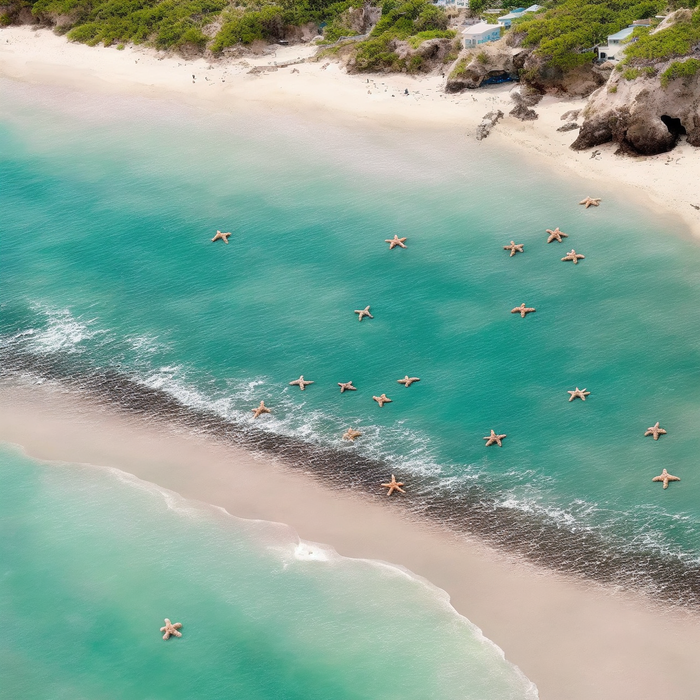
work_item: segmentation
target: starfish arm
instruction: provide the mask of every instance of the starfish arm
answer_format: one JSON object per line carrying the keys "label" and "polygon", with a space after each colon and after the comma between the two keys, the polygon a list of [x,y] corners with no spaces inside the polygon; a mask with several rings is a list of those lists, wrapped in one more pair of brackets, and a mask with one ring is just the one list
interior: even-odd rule
{"label": "starfish arm", "polygon": [[166,627],[161,627],[160,630],[160,632],[164,632],[166,631]]}
{"label": "starfish arm", "polygon": [[680,478],[675,476],[669,475],[667,475],[667,480],[670,481],[680,481]]}

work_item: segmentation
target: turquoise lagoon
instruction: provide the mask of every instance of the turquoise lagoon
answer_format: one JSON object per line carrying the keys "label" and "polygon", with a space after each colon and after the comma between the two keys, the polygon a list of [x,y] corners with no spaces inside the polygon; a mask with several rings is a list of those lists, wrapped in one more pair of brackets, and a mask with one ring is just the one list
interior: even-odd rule
{"label": "turquoise lagoon", "polygon": [[[556,174],[459,133],[413,133],[398,129],[352,130],[304,121],[297,117],[209,114],[158,102],[89,97],[3,83],[0,107],[0,231],[1,241],[0,360],[6,374],[95,385],[127,380],[132,392],[156,392],[195,414],[209,413],[234,426],[333,454],[347,470],[388,475],[392,470],[415,489],[405,502],[548,564],[604,580],[674,591],[689,603],[700,601],[700,481],[696,457],[700,446],[700,248],[674,218],[659,215],[606,187]],[[664,491],[650,480],[665,467],[683,480]],[[491,428],[508,435],[501,448],[485,448],[483,438]],[[570,235],[564,244],[546,244],[545,230],[557,226]],[[262,399],[275,412],[253,423],[251,410]],[[642,435],[657,420],[669,433],[657,442]],[[589,400],[569,403],[567,391],[578,386],[590,390]],[[340,436],[350,424],[364,433],[355,444],[343,443]],[[585,195],[604,196],[602,207],[585,209],[576,203]],[[525,244],[525,253],[512,258],[501,248],[511,240]],[[559,260],[572,247],[587,257],[577,266]],[[384,239],[406,235],[408,248],[389,251]],[[315,382],[303,393],[287,383],[302,374]],[[509,310],[523,302],[538,309],[523,320]],[[216,229],[232,231],[229,245],[209,242]],[[358,322],[354,311],[369,304],[375,319]],[[422,379],[407,390],[395,382],[407,373]],[[359,391],[340,394],[336,383],[350,379]],[[384,391],[394,401],[380,409],[371,399]]]}

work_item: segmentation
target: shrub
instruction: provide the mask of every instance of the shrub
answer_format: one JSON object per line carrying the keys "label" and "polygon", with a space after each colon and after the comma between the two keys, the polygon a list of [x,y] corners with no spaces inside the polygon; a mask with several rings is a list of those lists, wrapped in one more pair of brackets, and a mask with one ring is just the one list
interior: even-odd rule
{"label": "shrub", "polygon": [[637,28],[633,34],[634,40],[625,50],[625,63],[632,63],[652,60],[657,61],[688,54],[693,46],[700,42],[700,13],[697,9],[692,15],[689,21],[682,19],[669,27],[651,35],[648,28]]}
{"label": "shrub", "polygon": [[618,90],[618,86],[616,85],[611,85],[613,86],[609,86],[607,91],[610,93],[617,93]]}
{"label": "shrub", "polygon": [[523,45],[536,47],[536,53],[545,58],[550,65],[562,69],[569,69],[592,62],[595,57],[592,47],[605,41],[606,37],[629,25],[633,20],[652,17],[664,8],[665,0],[564,0],[547,11],[543,16],[531,19],[524,19],[518,23],[518,32],[524,34]]}
{"label": "shrub", "polygon": [[700,69],[700,60],[694,58],[690,58],[683,61],[674,61],[669,66],[661,75],[661,83],[662,87],[666,88],[671,80],[682,78],[689,78],[694,76]]}
{"label": "shrub", "polygon": [[433,30],[421,32],[411,37],[408,40],[410,45],[415,49],[423,42],[431,39],[442,38],[453,38],[456,36],[456,32],[452,30]]}

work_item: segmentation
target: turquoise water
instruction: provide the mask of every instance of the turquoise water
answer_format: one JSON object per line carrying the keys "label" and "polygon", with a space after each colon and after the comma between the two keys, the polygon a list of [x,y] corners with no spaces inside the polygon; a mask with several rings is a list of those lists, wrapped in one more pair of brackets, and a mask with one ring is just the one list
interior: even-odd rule
{"label": "turquoise water", "polygon": [[[551,565],[647,586],[678,586],[699,600],[700,482],[696,457],[700,448],[700,249],[676,223],[616,194],[611,182],[592,191],[590,183],[561,177],[457,134],[412,135],[398,130],[355,133],[287,118],[212,115],[146,102],[123,102],[39,92],[7,83],[0,111],[0,190],[3,299],[0,331],[5,366],[32,377],[113,371],[234,423],[336,450],[341,459],[372,458],[410,485],[406,504],[468,501],[452,522],[487,528],[490,540],[506,539]],[[664,491],[650,480],[665,467],[683,480]],[[491,428],[508,435],[501,448],[485,448],[482,438]],[[565,244],[546,244],[545,229],[558,226],[570,235]],[[576,204],[585,194],[604,196],[602,207],[587,210]],[[656,443],[642,434],[657,420],[669,433]],[[559,260],[572,246],[587,257],[577,267]],[[525,244],[525,254],[512,258],[501,247],[512,239]],[[578,386],[592,392],[587,401],[569,403],[567,391]],[[250,411],[262,399],[274,412],[253,423]],[[303,393],[287,384],[301,374],[316,382]],[[524,320],[509,310],[523,301],[538,309]],[[406,235],[408,248],[389,251],[383,240]],[[232,231],[230,245],[209,242],[216,229]],[[349,425],[364,432],[354,445],[340,440]],[[358,323],[353,311],[370,304],[375,318]],[[422,379],[407,390],[395,382],[407,373]],[[394,401],[381,409],[370,398],[384,391]],[[336,383],[350,379],[359,391],[340,394]]]}
{"label": "turquoise water", "polygon": [[[176,697],[192,699],[244,698],[248,700],[406,699],[523,700],[537,698],[537,691],[470,622],[454,613],[444,593],[390,565],[343,558],[324,547],[299,541],[285,525],[235,519],[216,509],[192,503],[117,471],[75,465],[39,463],[6,446],[0,446],[0,619],[0,697],[9,700],[146,700]],[[182,623],[182,638],[164,641],[159,630],[165,617]]]}

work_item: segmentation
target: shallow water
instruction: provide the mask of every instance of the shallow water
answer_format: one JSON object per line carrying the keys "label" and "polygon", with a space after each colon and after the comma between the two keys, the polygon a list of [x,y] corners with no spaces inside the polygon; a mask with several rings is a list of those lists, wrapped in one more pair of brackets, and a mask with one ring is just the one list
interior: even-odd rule
{"label": "shallow water", "polygon": [[[465,142],[462,136],[375,130],[358,133],[287,119],[212,115],[146,102],[71,97],[5,84],[0,119],[3,296],[0,323],[4,367],[23,375],[81,380],[98,375],[111,399],[124,400],[123,377],[131,380],[126,393],[155,388],[193,409],[209,411],[234,425],[326,448],[351,471],[355,459],[359,480],[394,471],[415,488],[412,502],[459,525],[487,530],[492,542],[505,541],[552,565],[623,583],[680,588],[681,598],[699,602],[700,523],[697,467],[700,371],[700,249],[675,222],[626,201],[607,184],[594,193],[582,180],[561,178],[484,143]],[[683,479],[664,491],[650,480],[665,467]],[[482,438],[491,428],[508,435],[501,448],[485,448]],[[657,442],[642,436],[658,419],[669,434]],[[274,412],[253,423],[250,411],[262,398]],[[585,209],[576,204],[586,194],[605,196],[602,207]],[[592,392],[586,402],[568,402],[567,390],[580,386]],[[558,226],[570,236],[547,246],[544,229]],[[501,248],[512,239],[525,244],[525,254],[512,258]],[[316,382],[303,393],[287,384],[301,374]],[[538,310],[523,320],[509,310],[523,301]],[[577,266],[559,260],[572,247],[587,257]],[[383,240],[406,235],[408,248],[389,251]],[[229,245],[209,242],[216,228],[232,232]],[[349,425],[364,432],[354,445],[340,440]],[[358,323],[354,310],[369,305],[375,318]],[[422,379],[407,390],[395,381],[407,373]],[[340,395],[336,382],[352,380],[359,390]],[[384,392],[394,401],[381,409],[370,398]]]}
{"label": "shallow water", "polygon": [[[0,615],[4,624],[0,645],[0,697],[9,699],[138,700],[175,696],[187,698],[310,699],[460,698],[466,700],[524,700],[538,697],[534,687],[477,628],[453,611],[445,593],[398,568],[377,562],[347,559],[322,546],[301,541],[284,525],[233,518],[218,509],[194,503],[117,471],[77,465],[40,463],[3,444],[0,452]],[[166,616],[183,624],[181,638],[164,641],[158,631]]]}

